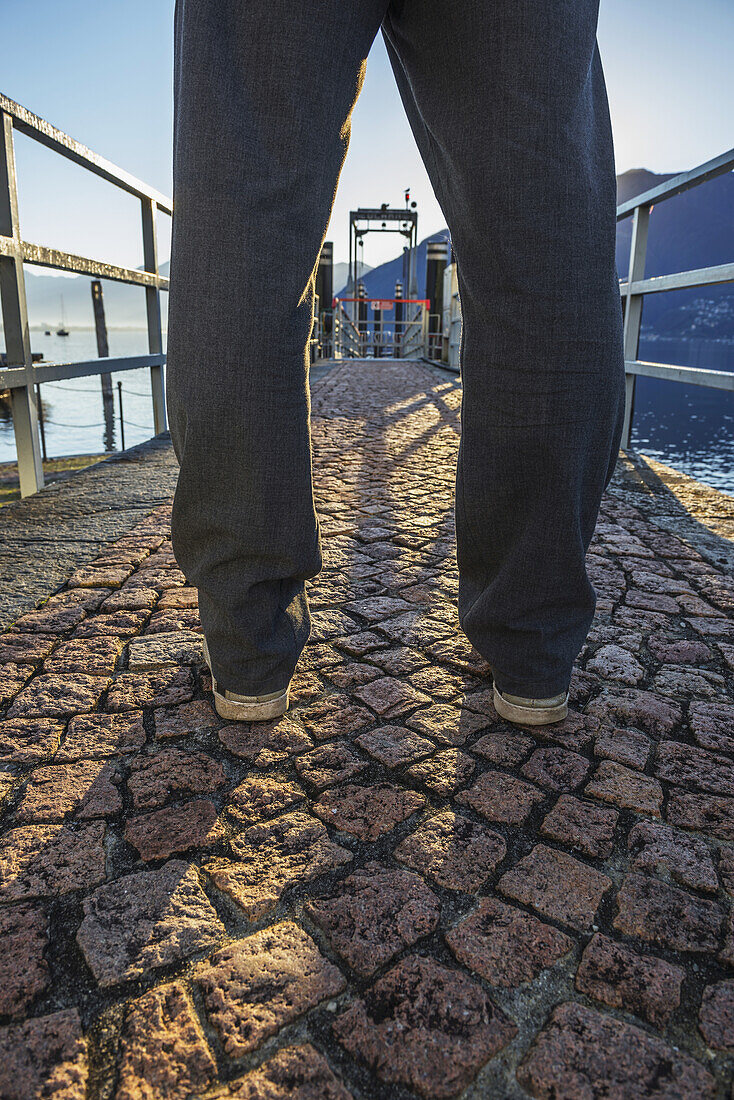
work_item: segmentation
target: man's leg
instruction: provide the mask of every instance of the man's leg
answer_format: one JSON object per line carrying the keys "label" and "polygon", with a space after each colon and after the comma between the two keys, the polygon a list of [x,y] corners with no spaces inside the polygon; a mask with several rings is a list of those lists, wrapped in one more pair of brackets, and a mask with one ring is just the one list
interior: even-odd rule
{"label": "man's leg", "polygon": [[585,554],[596,523],[601,496],[613,471],[621,433],[624,387],[620,300],[615,263],[616,178],[606,91],[596,40],[596,0],[481,0],[467,5],[448,0],[394,0],[383,27],[396,76],[414,132],[450,228],[457,258],[463,318],[462,357],[463,401],[456,516],[460,579],[459,616],[466,634],[493,667],[496,685],[505,693],[546,698],[566,691],[572,666],[591,625],[596,597],[585,570]]}
{"label": "man's leg", "polygon": [[177,0],[175,43],[174,215],[168,350],[168,403],[173,441],[181,467],[173,514],[173,545],[187,579],[198,587],[201,617],[215,676],[222,688],[247,696],[274,692],[286,686],[310,630],[303,582],[322,567],[312,493],[306,348],[312,329],[314,274],[349,136],[350,115],[363,79],[364,62],[385,11],[387,0],[320,0],[319,5],[298,5],[285,0]]}

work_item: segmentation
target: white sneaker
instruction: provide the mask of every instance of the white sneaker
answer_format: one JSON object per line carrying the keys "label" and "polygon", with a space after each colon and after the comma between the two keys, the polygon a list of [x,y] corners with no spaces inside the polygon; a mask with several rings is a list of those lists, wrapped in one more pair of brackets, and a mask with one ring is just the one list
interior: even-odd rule
{"label": "white sneaker", "polygon": [[256,696],[247,696],[238,694],[225,689],[220,690],[211,668],[211,663],[205,637],[203,643],[204,657],[211,673],[215,708],[220,717],[231,721],[246,722],[268,721],[280,716],[288,710],[290,682],[284,688],[268,694]]}
{"label": "white sneaker", "polygon": [[549,698],[531,698],[521,697],[501,692],[494,683],[494,705],[498,714],[506,720],[519,725],[542,725],[554,723],[562,720],[568,715],[569,691]]}

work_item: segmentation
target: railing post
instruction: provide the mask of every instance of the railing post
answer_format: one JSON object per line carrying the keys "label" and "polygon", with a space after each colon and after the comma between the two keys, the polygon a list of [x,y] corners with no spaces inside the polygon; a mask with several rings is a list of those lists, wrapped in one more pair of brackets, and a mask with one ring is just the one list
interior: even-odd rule
{"label": "railing post", "polygon": [[0,116],[0,235],[12,239],[12,255],[0,256],[0,295],[8,366],[24,365],[26,375],[25,386],[10,389],[21,497],[32,495],[44,486],[44,477],[39,436],[37,394],[33,381],[33,370],[19,222],[17,184],[14,150],[12,116],[3,111]]}
{"label": "railing post", "polygon": [[[632,282],[644,279],[649,225],[651,206],[639,206],[634,210],[629,266],[624,315],[624,362],[637,360],[638,354],[644,295],[631,293]],[[629,448],[634,404],[636,375],[626,373],[626,386],[625,415],[621,443],[621,447],[625,449]]]}
{"label": "railing post", "polygon": [[[149,197],[141,198],[143,239],[144,269],[158,277],[157,237],[156,230],[157,203]],[[149,352],[153,354],[162,355],[163,351],[160,297],[160,290],[157,285],[145,287]],[[163,366],[151,366],[150,371],[155,435],[165,431],[167,425],[163,370]]]}

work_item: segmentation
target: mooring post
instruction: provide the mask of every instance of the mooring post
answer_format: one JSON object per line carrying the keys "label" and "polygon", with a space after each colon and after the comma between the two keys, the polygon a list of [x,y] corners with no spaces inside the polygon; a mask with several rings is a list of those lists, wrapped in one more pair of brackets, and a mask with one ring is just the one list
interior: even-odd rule
{"label": "mooring post", "polygon": [[316,292],[319,303],[319,315],[322,350],[322,356],[328,358],[333,357],[334,352],[333,343],[333,242],[325,241],[322,247],[319,259],[316,280]]}
{"label": "mooring post", "polygon": [[[638,357],[644,295],[632,293],[633,283],[644,278],[651,206],[639,206],[634,210],[629,269],[625,299],[624,320],[624,363],[636,361]],[[634,406],[636,376],[631,373],[626,373],[625,414],[621,442],[621,448],[627,449],[630,445],[631,430]]]}
{"label": "mooring post", "polygon": [[448,260],[448,242],[444,240],[428,241],[427,249],[426,272],[426,297],[429,301],[428,338],[428,357],[432,359],[440,359],[442,323],[443,317],[443,291],[444,273]]}
{"label": "mooring post", "polygon": [[24,366],[25,378],[24,385],[10,388],[11,407],[16,445],[20,492],[23,498],[43,488],[44,478],[39,434],[37,394],[33,379],[33,370],[18,209],[17,181],[14,148],[13,124],[11,115],[3,110],[0,115],[0,235],[10,240],[10,248],[0,259],[0,299],[5,337],[7,366]]}
{"label": "mooring post", "polygon": [[[98,354],[99,358],[109,358],[109,349],[104,304],[102,284],[100,280],[92,280],[91,289]],[[105,430],[104,443],[105,451],[112,451],[114,447],[114,403],[112,377],[110,373],[104,373],[100,375],[103,403],[103,414]]]}

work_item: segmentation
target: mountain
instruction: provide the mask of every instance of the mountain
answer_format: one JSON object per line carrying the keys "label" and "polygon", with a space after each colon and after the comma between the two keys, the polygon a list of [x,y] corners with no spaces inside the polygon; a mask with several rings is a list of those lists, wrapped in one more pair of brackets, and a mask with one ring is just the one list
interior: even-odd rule
{"label": "mountain", "polygon": [[[77,328],[94,328],[91,292],[91,279],[87,276],[76,276],[62,277],[26,270],[26,290],[29,318],[32,327],[47,327],[54,330],[61,319],[61,301],[62,295],[66,325]],[[111,281],[103,281],[103,290],[106,320],[109,327],[142,328],[146,327],[145,298],[143,288]],[[160,266],[161,274],[168,276],[169,266],[167,262]],[[167,296],[163,295],[164,309]]]}
{"label": "mountain", "polygon": [[[404,282],[403,265],[403,256],[401,255],[368,271],[361,279],[365,286],[366,294],[368,298],[393,298],[395,290],[395,285],[398,280]],[[448,240],[449,230],[445,228],[423,239],[416,248],[416,258],[417,296],[421,298],[425,297],[427,244],[432,240]],[[346,296],[346,284],[335,294]],[[335,277],[334,286],[338,285]]]}

